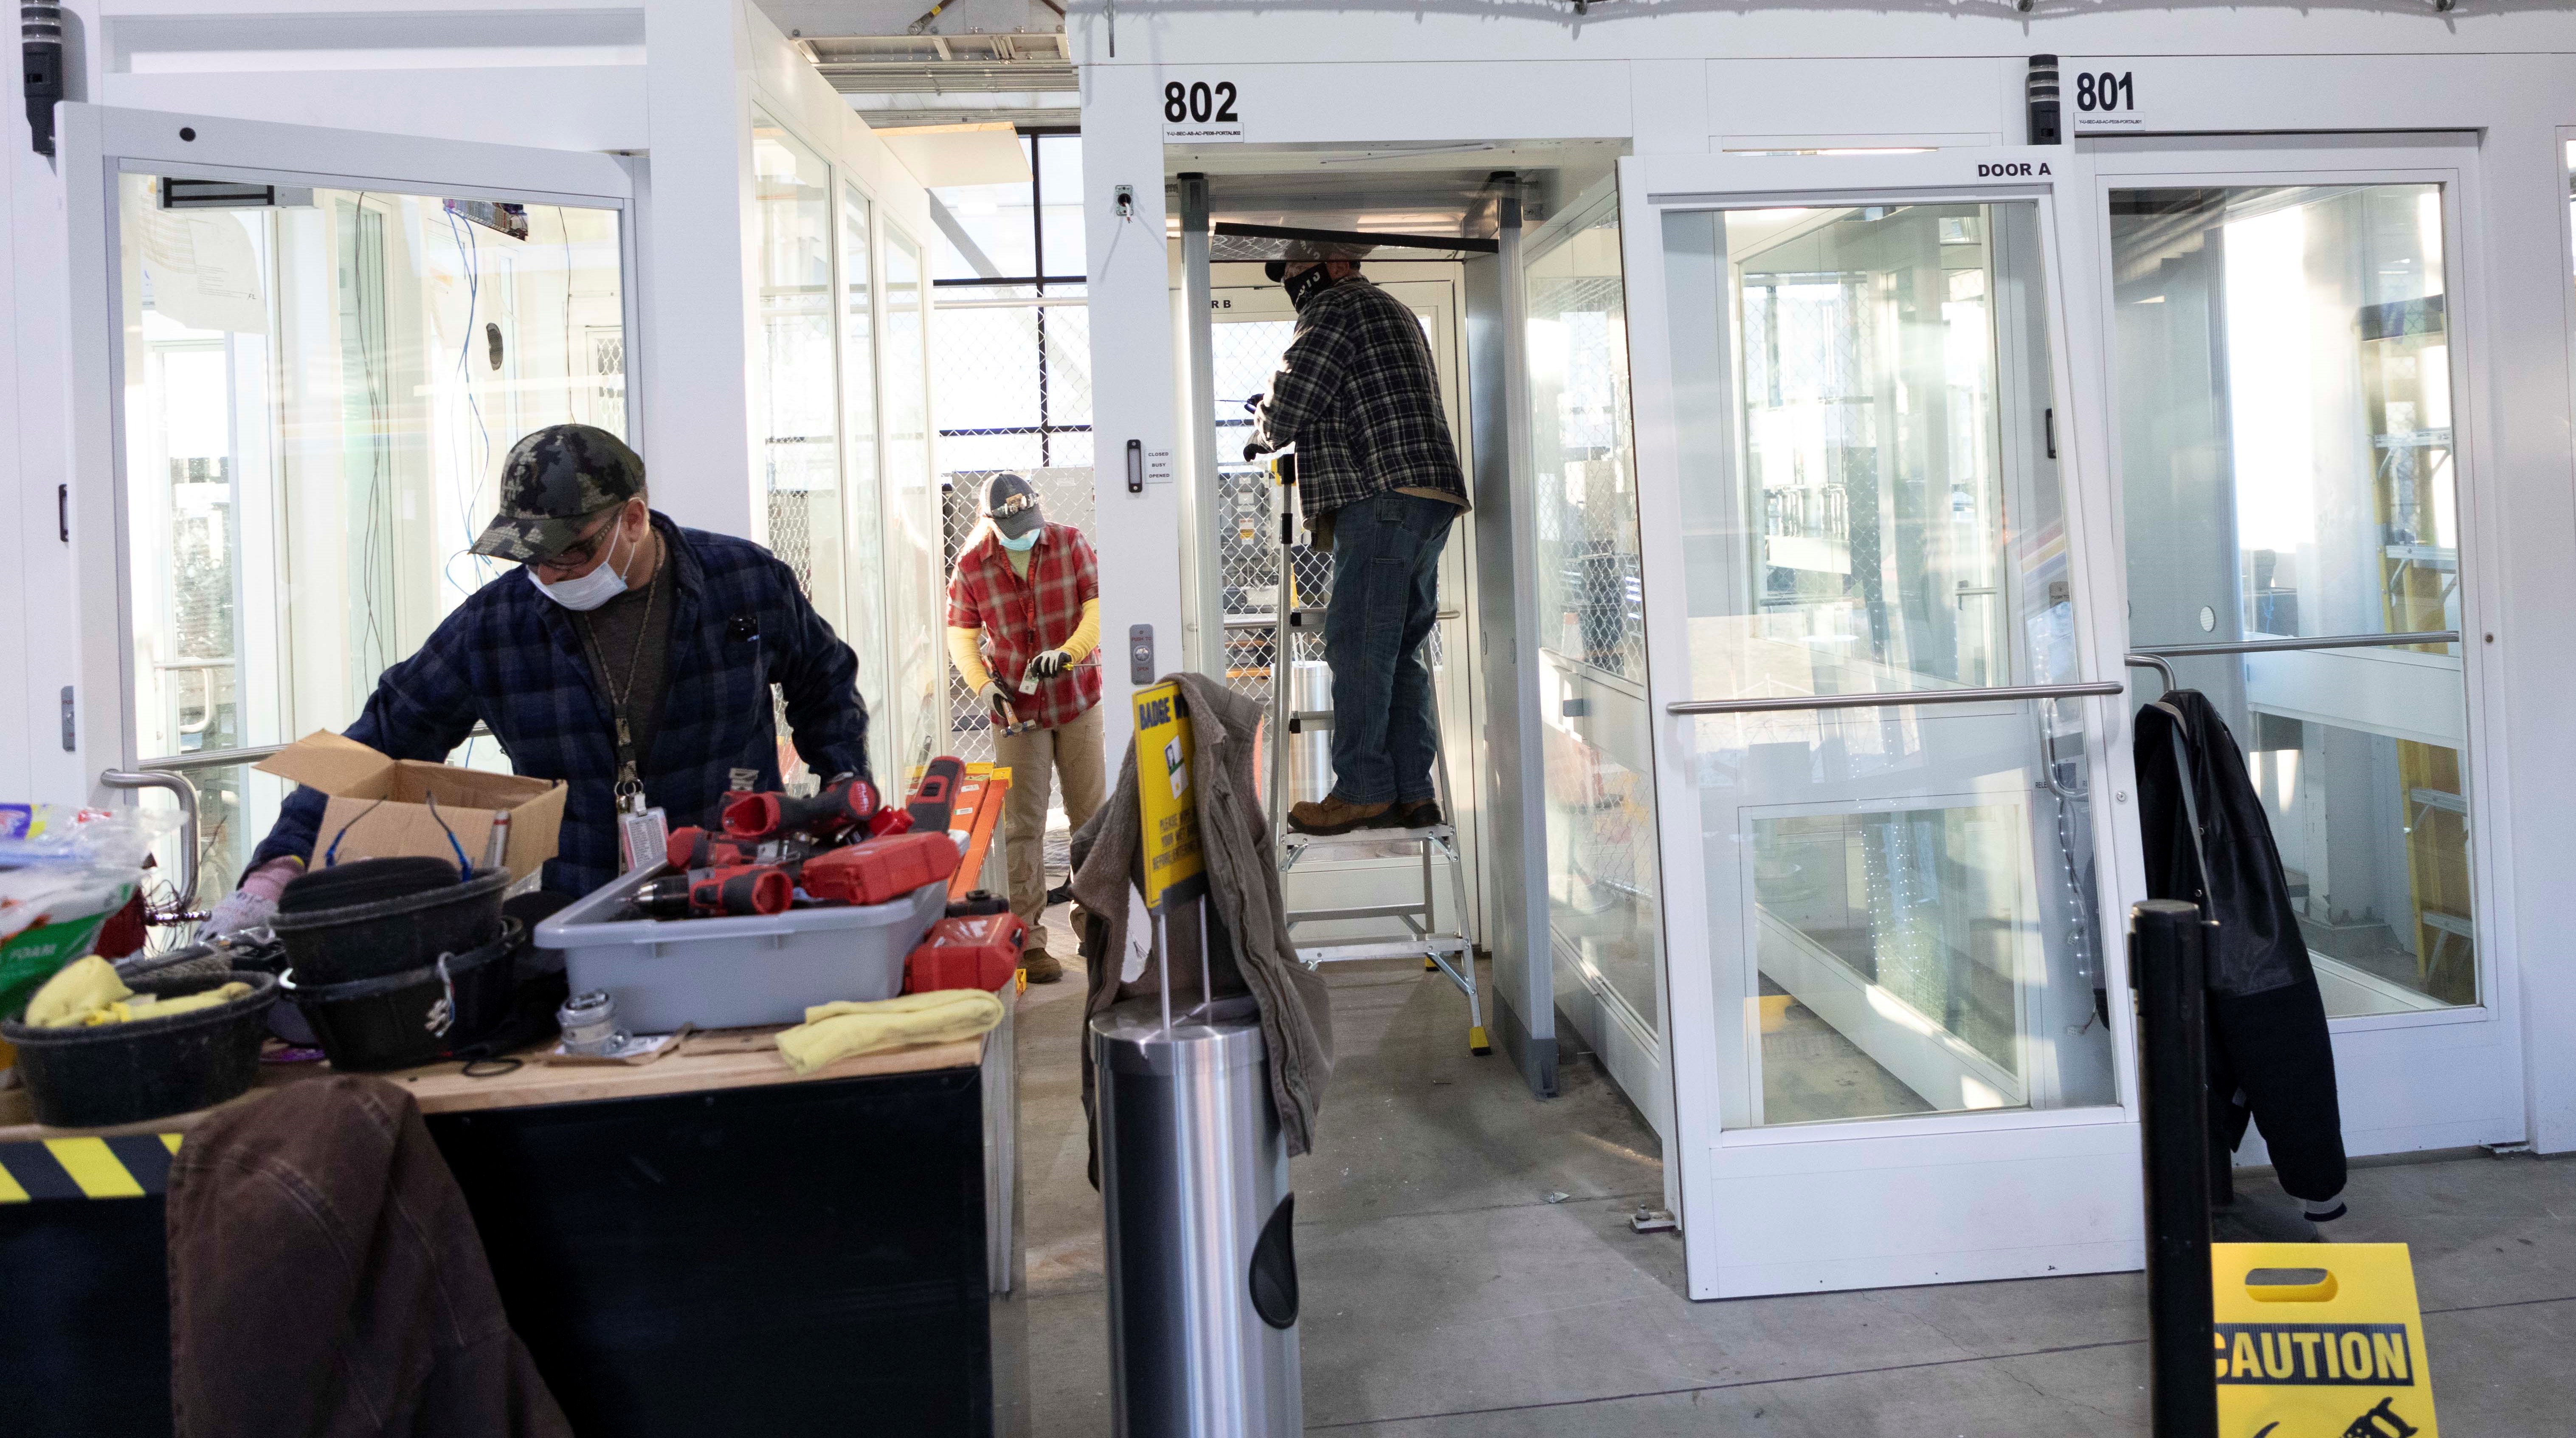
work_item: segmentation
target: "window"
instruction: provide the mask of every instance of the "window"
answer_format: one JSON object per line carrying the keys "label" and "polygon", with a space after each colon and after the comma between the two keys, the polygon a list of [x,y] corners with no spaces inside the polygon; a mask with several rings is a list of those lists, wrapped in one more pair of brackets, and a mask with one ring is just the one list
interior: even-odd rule
{"label": "window", "polygon": [[[620,217],[615,211],[328,188],[217,195],[203,182],[127,174],[120,183],[128,612],[135,757],[145,765],[187,771],[202,796],[201,893],[222,893],[272,821],[287,786],[229,756],[353,722],[385,666],[413,652],[445,616],[485,582],[511,581],[515,566],[467,552],[495,511],[498,468],[514,442],[533,429],[570,420],[626,432]],[[496,745],[469,743],[461,762],[498,764]]]}
{"label": "window", "polygon": [[815,608],[838,631],[846,628],[848,610],[841,561],[843,549],[842,479],[835,385],[830,175],[821,156],[763,116],[755,120],[752,145],[758,249],[754,262],[760,336],[753,360],[754,431],[759,446],[757,468],[767,496],[769,548],[793,570]]}

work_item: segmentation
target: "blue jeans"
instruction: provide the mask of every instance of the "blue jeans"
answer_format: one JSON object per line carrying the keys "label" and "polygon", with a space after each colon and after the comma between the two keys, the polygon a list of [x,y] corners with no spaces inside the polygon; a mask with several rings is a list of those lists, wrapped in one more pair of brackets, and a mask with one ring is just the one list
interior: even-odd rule
{"label": "blue jeans", "polygon": [[1439,500],[1389,491],[1342,507],[1334,513],[1332,591],[1324,623],[1325,655],[1333,675],[1335,718],[1332,741],[1336,796],[1352,804],[1417,803],[1436,796],[1431,774],[1436,743],[1430,672],[1417,655],[1436,622],[1438,561],[1459,508]]}

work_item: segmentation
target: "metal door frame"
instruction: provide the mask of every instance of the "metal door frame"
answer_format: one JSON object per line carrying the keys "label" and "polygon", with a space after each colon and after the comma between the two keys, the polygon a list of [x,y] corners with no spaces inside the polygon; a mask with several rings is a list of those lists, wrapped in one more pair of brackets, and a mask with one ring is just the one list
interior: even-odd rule
{"label": "metal door frame", "polygon": [[[2468,478],[2490,472],[2485,456],[2496,452],[2492,427],[2488,257],[2469,225],[2488,210],[2478,174],[2484,147],[2472,132],[2216,135],[2077,140],[2071,147],[2092,177],[2090,210],[2106,218],[2112,189],[2293,184],[2441,184],[2445,192],[2442,233],[2450,352],[2454,487],[2460,526],[2460,637],[2467,642],[2488,634],[2505,611],[2499,503]],[[2506,692],[2490,639],[2460,644],[2468,753],[2461,769],[2470,792],[2471,878],[2481,1003],[2456,1008],[2331,1019],[2340,1088],[2366,1085],[2381,1065],[2403,1065],[2410,1083],[2453,1100],[2482,1076],[2493,1082],[2502,1112],[2404,1115],[2403,1124],[2382,1124],[2345,1106],[2345,1141],[2355,1155],[2522,1141],[2528,1134],[2528,1097],[2521,1027],[2520,962],[2513,924],[2513,866],[2502,859],[2511,831]],[[2109,578],[2119,587],[2122,645],[2127,645],[2125,519],[2119,468],[2120,417],[2115,404],[2101,411],[2115,555]],[[2119,862],[2120,912],[2147,893],[2132,821]],[[2105,283],[2097,296],[2103,344],[2096,350],[2105,394],[2115,394],[2112,287]],[[2111,236],[2104,222],[2092,260],[2103,276],[2112,273]],[[2444,1074],[2424,1066],[2447,1056],[2462,1056],[2467,1066]],[[2477,1073],[2482,1040],[2492,1040],[2491,1072]],[[2239,1162],[2264,1161],[2258,1138]],[[2119,783],[2130,783],[2124,745]],[[2352,646],[2310,643],[2266,648]]]}

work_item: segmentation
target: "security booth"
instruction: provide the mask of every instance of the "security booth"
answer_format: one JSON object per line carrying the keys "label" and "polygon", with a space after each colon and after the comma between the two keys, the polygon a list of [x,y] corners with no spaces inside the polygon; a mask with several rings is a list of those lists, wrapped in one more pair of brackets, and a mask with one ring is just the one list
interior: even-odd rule
{"label": "security booth", "polygon": [[[1266,605],[1224,575],[1247,505],[1231,440],[1285,304],[1223,263],[1227,233],[1271,227],[1455,238],[1455,256],[1381,246],[1365,265],[1388,288],[1449,285],[1456,319],[1425,303],[1476,505],[1449,558],[1434,666],[1452,742],[1472,751],[1473,908],[1498,1056],[1546,1096],[1562,1049],[1591,1051],[1660,1138],[1695,1298],[2116,1270],[2140,1265],[2137,1080],[2121,916],[2145,893],[2130,715],[2170,687],[2207,693],[2248,755],[2327,1005],[2349,1152],[2575,1143],[2576,1068],[2547,1036],[2576,1011],[2553,813],[2576,786],[2547,750],[2571,643],[2552,624],[2571,565],[2569,169],[2565,16],[2424,14],[2061,16],[1789,14],[1264,14],[1079,7],[1098,436],[1141,461],[1099,488],[1106,603],[1240,682],[1296,681],[1296,652],[1246,653]],[[2032,109],[2034,55],[2055,60],[2060,110]]]}
{"label": "security booth", "polygon": [[[546,424],[579,421],[620,433],[649,459],[654,505],[687,524],[755,537],[787,561],[818,611],[858,652],[875,771],[892,775],[947,749],[939,504],[931,453],[927,186],[754,5],[718,4],[642,14],[602,11],[547,29],[484,12],[326,19],[282,50],[204,50],[204,17],[120,17],[81,102],[62,109],[57,219],[27,228],[20,255],[57,261],[65,307],[48,312],[31,263],[19,286],[31,337],[60,345],[67,426],[34,426],[35,462],[62,462],[60,529],[20,532],[29,570],[66,598],[80,623],[29,637],[29,662],[59,697],[59,723],[29,749],[30,787],[90,794],[106,769],[186,776],[198,792],[197,841],[172,840],[161,864],[208,903],[227,892],[291,786],[253,766],[298,737],[353,721],[378,677],[503,566],[464,552],[492,507],[492,474],[517,438]],[[253,81],[311,46],[359,41],[317,87],[373,83],[367,121],[319,126],[298,90]],[[507,770],[496,743],[477,737],[453,762]],[[552,78],[534,97],[516,93],[535,65]],[[505,107],[475,101],[487,84],[512,93]],[[421,69],[427,50],[468,68]]]}

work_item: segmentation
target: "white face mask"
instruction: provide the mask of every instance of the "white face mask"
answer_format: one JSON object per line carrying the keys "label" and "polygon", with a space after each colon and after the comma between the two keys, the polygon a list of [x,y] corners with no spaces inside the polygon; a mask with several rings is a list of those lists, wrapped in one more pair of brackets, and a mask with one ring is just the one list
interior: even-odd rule
{"label": "white face mask", "polygon": [[618,565],[616,542],[622,535],[622,515],[614,528],[619,532],[612,540],[608,554],[591,570],[579,576],[551,584],[539,578],[533,565],[527,569],[531,582],[550,599],[568,609],[579,612],[596,610],[625,592],[629,587]]}

